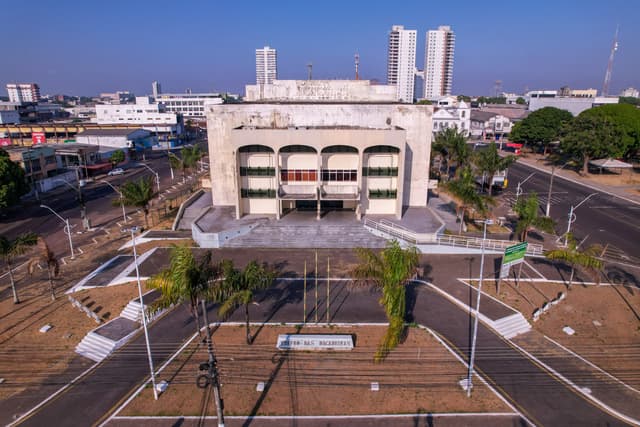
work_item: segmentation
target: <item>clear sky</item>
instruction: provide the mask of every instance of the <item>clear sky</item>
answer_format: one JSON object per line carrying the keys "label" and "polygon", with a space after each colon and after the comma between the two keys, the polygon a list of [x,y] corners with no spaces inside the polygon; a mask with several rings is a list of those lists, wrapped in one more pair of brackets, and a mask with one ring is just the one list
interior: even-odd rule
{"label": "clear sky", "polygon": [[37,82],[44,94],[94,95],[100,92],[127,90],[140,94],[150,93],[152,80],[160,81],[164,92],[203,91],[226,91],[242,94],[244,85],[255,83],[255,49],[267,45],[277,48],[279,79],[305,79],[307,74],[306,63],[313,62],[313,78],[354,78],[353,54],[360,53],[360,77],[386,82],[386,58],[388,33],[392,25],[399,24],[418,31],[417,67],[423,68],[425,31],[450,24],[456,35],[453,93],[473,95],[492,94],[495,80],[501,80],[504,91],[522,92],[526,89],[556,89],[566,84],[573,88],[601,88],[616,26],[620,25],[619,46],[614,65],[610,93],[615,94],[629,86],[640,87],[640,1],[635,0],[435,1],[424,0],[384,1],[329,0],[265,1],[228,0],[178,1],[152,0],[62,1],[33,0],[0,2],[3,45],[0,56],[0,85],[12,82]]}

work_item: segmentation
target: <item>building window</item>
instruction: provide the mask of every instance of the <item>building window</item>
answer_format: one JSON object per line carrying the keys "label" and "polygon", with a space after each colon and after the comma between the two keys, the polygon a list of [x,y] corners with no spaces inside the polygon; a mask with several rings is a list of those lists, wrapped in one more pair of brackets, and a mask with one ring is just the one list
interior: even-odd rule
{"label": "building window", "polygon": [[280,180],[283,182],[309,181],[317,181],[317,170],[289,169],[280,169]]}
{"label": "building window", "polygon": [[354,169],[352,170],[322,169],[321,173],[322,181],[334,181],[343,182],[341,181],[353,182],[357,181],[357,170]]}

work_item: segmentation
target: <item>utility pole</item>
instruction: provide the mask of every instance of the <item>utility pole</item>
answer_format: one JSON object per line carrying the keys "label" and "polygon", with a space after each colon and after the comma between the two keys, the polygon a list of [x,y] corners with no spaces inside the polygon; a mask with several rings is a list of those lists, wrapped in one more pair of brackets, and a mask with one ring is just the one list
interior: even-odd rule
{"label": "utility pole", "polygon": [[615,53],[618,48],[618,40],[619,24],[616,28],[613,44],[611,49],[604,81],[602,92],[602,96],[608,96],[609,88],[610,83],[612,75],[612,70]]}
{"label": "utility pole", "polygon": [[313,65],[310,61],[307,65],[308,71],[308,80],[312,80],[312,69]]}
{"label": "utility pole", "polygon": [[217,365],[217,361],[213,352],[211,333],[208,318],[205,301],[201,298],[201,305],[206,328],[207,347],[208,357],[208,372],[213,390],[218,424],[218,427],[225,427],[224,421],[223,406],[221,397],[219,379]]}
{"label": "utility pole", "polygon": [[354,56],[355,64],[355,80],[359,80],[359,55],[357,52]]}

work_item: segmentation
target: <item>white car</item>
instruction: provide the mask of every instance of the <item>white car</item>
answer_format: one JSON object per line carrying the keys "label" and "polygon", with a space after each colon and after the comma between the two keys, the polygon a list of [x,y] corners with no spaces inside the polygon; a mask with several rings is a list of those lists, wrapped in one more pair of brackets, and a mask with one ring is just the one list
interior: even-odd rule
{"label": "white car", "polygon": [[115,168],[108,172],[108,176],[112,176],[121,175],[125,173],[124,169],[120,168]]}

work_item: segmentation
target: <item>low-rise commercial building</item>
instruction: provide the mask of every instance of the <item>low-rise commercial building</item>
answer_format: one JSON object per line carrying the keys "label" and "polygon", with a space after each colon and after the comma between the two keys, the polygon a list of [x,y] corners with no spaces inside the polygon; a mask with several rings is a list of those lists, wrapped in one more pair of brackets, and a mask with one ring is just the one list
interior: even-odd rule
{"label": "low-rise commercial building", "polygon": [[153,142],[150,132],[143,129],[90,129],[76,134],[76,143],[82,144],[111,147],[124,150],[133,149],[140,150],[151,147]]}
{"label": "low-rise commercial building", "polygon": [[212,104],[221,104],[225,101],[219,93],[189,93],[187,94],[159,94],[155,97],[155,101],[164,108],[166,112],[182,115],[186,118],[205,118],[205,106]]}
{"label": "low-rise commercial building", "polygon": [[[448,128],[454,128],[461,132],[466,136],[469,135],[471,124],[471,108],[465,101],[456,102],[455,103],[451,102],[450,106],[442,107],[437,107],[433,115],[433,131],[434,135]],[[443,99],[442,102],[449,105],[449,102]]]}
{"label": "low-rise commercial building", "polygon": [[27,182],[32,182],[49,177],[51,173],[55,172],[59,166],[56,157],[55,148],[48,146],[35,146],[30,148],[24,147],[5,148],[11,160],[17,163],[23,168]]}
{"label": "low-rise commercial building", "polygon": [[16,110],[0,110],[0,124],[19,124],[20,122],[20,115],[18,111]]}
{"label": "low-rise commercial building", "polygon": [[478,110],[471,110],[471,128],[470,135],[474,138],[487,138],[502,139],[511,132],[512,126],[512,122],[505,116],[491,112]]}

